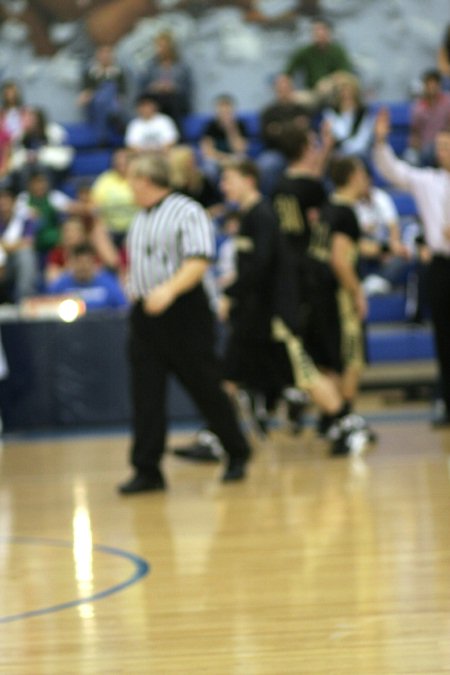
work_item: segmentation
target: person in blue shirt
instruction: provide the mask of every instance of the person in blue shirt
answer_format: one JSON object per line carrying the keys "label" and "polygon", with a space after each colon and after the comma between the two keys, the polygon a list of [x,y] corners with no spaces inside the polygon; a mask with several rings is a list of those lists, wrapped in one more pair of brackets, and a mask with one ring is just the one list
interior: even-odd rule
{"label": "person in blue shirt", "polygon": [[129,304],[117,278],[111,272],[97,268],[95,251],[89,243],[83,243],[74,247],[69,255],[68,270],[54,282],[47,286],[47,293],[56,295],[63,294],[74,295],[81,299],[85,302],[87,311],[103,309],[124,307]]}

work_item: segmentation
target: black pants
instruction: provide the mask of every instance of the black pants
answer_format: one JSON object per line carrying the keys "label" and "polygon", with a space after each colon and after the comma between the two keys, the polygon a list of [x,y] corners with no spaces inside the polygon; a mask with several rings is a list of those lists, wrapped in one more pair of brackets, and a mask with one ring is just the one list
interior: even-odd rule
{"label": "black pants", "polygon": [[169,373],[174,373],[191,396],[208,423],[208,427],[218,436],[226,452],[233,458],[247,459],[250,454],[250,449],[241,429],[231,401],[221,386],[220,367],[214,352],[214,322],[202,288],[198,287],[191,292],[182,296],[161,316],[150,316],[144,312],[140,302],[135,305],[131,314],[130,350],[134,437],[131,459],[134,466],[139,470],[148,471],[159,464],[164,451],[167,428],[166,392]]}
{"label": "black pants", "polygon": [[450,258],[435,256],[430,265],[428,280],[429,294],[429,298],[432,320],[434,328],[437,356],[439,363],[442,386],[442,393],[448,414],[450,415]]}

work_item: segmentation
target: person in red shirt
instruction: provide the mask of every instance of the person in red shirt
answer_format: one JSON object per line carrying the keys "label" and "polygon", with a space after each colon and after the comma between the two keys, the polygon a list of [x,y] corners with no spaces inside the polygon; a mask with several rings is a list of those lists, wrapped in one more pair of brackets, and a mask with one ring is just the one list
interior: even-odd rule
{"label": "person in red shirt", "polygon": [[436,134],[447,128],[450,123],[450,94],[442,91],[442,77],[438,70],[428,70],[423,76],[423,93],[413,106],[411,118],[411,131],[406,152],[404,158],[412,164],[420,166],[436,166],[435,145]]}

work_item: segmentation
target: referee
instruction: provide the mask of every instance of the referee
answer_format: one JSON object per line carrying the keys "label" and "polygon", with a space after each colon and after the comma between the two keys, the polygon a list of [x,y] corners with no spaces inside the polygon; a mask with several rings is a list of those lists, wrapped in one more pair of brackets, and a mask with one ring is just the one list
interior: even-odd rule
{"label": "referee", "polygon": [[137,204],[141,209],[135,217],[128,235],[129,282],[133,305],[130,318],[130,352],[133,411],[133,440],[130,459],[135,471],[131,479],[119,486],[120,494],[130,494],[164,489],[166,485],[160,466],[164,450],[167,425],[165,397],[169,373],[174,373],[189,392],[208,423],[209,427],[219,438],[228,456],[228,463],[221,480],[227,482],[244,478],[250,448],[241,430],[230,399],[221,387],[220,368],[214,353],[214,321],[202,283],[203,277],[215,253],[214,237],[211,223],[202,207],[190,198],[170,190],[168,163],[159,154],[142,154],[130,162],[129,180]]}
{"label": "referee", "polygon": [[378,115],[375,126],[375,141],[374,158],[376,167],[383,177],[401,189],[409,191],[415,199],[420,217],[423,223],[425,240],[432,253],[428,279],[429,298],[442,386],[442,392],[446,410],[442,419],[435,420],[434,426],[450,426],[450,420],[450,194],[450,126],[436,135],[435,143],[438,168],[416,168],[397,158],[386,141],[391,129],[388,110],[382,110]]}

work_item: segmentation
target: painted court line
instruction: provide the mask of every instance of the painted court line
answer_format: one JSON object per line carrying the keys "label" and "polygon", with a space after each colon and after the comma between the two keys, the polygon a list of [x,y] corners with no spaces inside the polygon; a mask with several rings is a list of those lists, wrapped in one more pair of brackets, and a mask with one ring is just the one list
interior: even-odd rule
{"label": "painted court line", "polygon": [[[124,550],[113,547],[100,545],[93,545],[93,551],[125,559],[132,563],[134,567],[134,571],[130,577],[115,585],[86,597],[79,598],[69,601],[34,610],[24,612],[12,615],[0,616],[0,624],[8,623],[38,616],[54,613],[85,604],[99,601],[124,590],[143,579],[150,572],[150,567],[146,560],[134,554]],[[11,536],[13,537],[0,537],[0,546],[5,543],[12,544],[38,546],[46,546],[73,549],[73,542],[33,537]]]}

